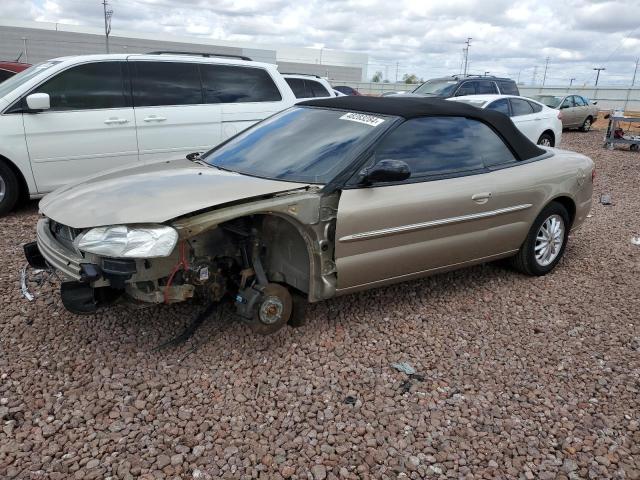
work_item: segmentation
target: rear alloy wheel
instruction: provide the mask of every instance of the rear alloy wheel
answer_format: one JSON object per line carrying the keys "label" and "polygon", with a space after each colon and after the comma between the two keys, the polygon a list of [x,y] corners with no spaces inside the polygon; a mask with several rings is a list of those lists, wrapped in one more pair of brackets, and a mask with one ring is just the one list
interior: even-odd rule
{"label": "rear alloy wheel", "polygon": [[269,283],[263,288],[261,297],[257,303],[254,310],[253,317],[249,323],[249,327],[255,332],[264,335],[269,335],[274,333],[287,324],[291,317],[293,306],[292,296],[286,287],[275,283]]}
{"label": "rear alloy wheel", "polygon": [[592,121],[591,117],[587,117],[580,128],[581,131],[586,132],[590,131],[592,125]]}
{"label": "rear alloy wheel", "polygon": [[4,163],[0,160],[0,217],[10,212],[16,204],[19,198],[19,185],[17,177],[11,169]]}
{"label": "rear alloy wheel", "polygon": [[554,139],[552,135],[546,132],[542,134],[538,140],[537,144],[543,146],[550,147],[554,147]]}
{"label": "rear alloy wheel", "polygon": [[570,227],[570,220],[566,208],[559,203],[553,202],[544,208],[534,222],[525,241],[518,252],[512,259],[512,263],[515,268],[525,274],[536,276],[545,275],[555,267],[564,253]]}

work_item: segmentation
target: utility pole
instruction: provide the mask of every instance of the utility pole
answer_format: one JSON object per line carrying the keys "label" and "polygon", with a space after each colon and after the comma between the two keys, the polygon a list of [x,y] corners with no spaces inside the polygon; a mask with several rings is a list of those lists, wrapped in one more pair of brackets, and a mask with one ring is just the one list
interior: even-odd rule
{"label": "utility pole", "polygon": [[550,59],[547,55],[545,62],[544,74],[543,75],[542,87],[544,87],[546,79],[547,71],[549,60]]}
{"label": "utility pole", "polygon": [[113,13],[114,13],[112,9],[108,9],[108,4],[107,0],[103,0],[102,4],[103,4],[104,15],[105,33],[105,38],[106,54],[110,53],[109,48],[109,37],[111,30],[111,20]]}
{"label": "utility pole", "polygon": [[27,41],[27,37],[22,37],[23,43],[23,50],[25,59],[25,63],[28,63],[28,56]]}
{"label": "utility pole", "polygon": [[597,71],[597,75],[595,83],[595,87],[596,86],[598,85],[599,77],[601,71],[606,70],[606,68],[602,67],[595,67],[597,68],[593,68],[593,70]]}
{"label": "utility pole", "polygon": [[399,82],[398,81],[398,76],[399,62],[396,62],[396,68],[395,79],[395,83]]}
{"label": "utility pole", "polygon": [[571,78],[570,81],[569,87],[571,87],[573,83],[576,79],[577,78]]}
{"label": "utility pole", "polygon": [[534,66],[534,68],[532,78],[532,85],[534,85],[535,86],[537,74],[537,66]]}
{"label": "utility pole", "polygon": [[466,43],[465,53],[464,62],[464,70],[463,74],[466,78],[467,73],[468,61],[469,52],[470,44],[472,37],[468,37],[465,43]]}
{"label": "utility pole", "polygon": [[635,63],[635,67],[632,81],[631,86],[633,87],[635,84],[636,76],[638,68],[638,66],[640,62],[640,58],[637,58]]}
{"label": "utility pole", "polygon": [[488,75],[490,72],[489,71],[485,71],[484,74],[484,76],[488,76]]}

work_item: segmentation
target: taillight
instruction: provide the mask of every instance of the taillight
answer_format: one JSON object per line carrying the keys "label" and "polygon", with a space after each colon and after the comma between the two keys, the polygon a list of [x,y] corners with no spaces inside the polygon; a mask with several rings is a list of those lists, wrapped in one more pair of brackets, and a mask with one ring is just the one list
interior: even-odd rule
{"label": "taillight", "polygon": [[596,174],[596,171],[595,166],[592,170],[591,179],[592,179],[592,183],[594,182]]}
{"label": "taillight", "polygon": [[562,118],[562,112],[560,111],[558,111],[557,118],[561,120]]}

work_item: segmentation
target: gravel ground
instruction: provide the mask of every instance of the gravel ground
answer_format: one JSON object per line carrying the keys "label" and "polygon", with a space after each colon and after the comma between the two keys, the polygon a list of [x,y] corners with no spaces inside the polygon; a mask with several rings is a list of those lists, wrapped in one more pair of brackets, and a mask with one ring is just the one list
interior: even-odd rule
{"label": "gravel ground", "polygon": [[[54,284],[32,285],[37,300],[29,304],[19,293],[19,269],[24,263],[20,245],[34,238],[35,203],[0,221],[0,372],[0,478],[197,478],[302,478],[306,479],[407,478],[640,478],[640,264],[640,247],[630,244],[631,236],[640,234],[640,154],[621,150],[610,152],[601,148],[602,132],[566,132],[562,146],[592,155],[598,167],[594,197],[610,192],[613,206],[594,205],[592,218],[572,236],[564,259],[554,273],[542,278],[527,278],[498,265],[487,265],[324,302],[310,308],[308,325],[298,329],[288,328],[271,337],[259,337],[228,319],[207,322],[185,345],[160,351],[154,347],[179,333],[199,309],[193,306],[110,311],[91,317],[77,317],[63,310]],[[392,362],[409,362],[421,376],[412,378],[390,367]]]}

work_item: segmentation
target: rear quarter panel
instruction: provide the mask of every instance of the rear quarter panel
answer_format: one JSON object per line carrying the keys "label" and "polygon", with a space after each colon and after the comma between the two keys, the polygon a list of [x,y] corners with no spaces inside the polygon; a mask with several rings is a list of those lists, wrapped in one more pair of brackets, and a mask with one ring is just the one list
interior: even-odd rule
{"label": "rear quarter panel", "polygon": [[534,221],[545,206],[555,199],[566,197],[575,204],[576,212],[573,228],[579,226],[584,220],[590,209],[592,192],[591,173],[594,164],[589,158],[579,154],[558,149],[548,149],[552,154],[547,158],[497,170],[488,175],[494,194],[492,201],[496,208],[505,208],[515,205],[531,204],[530,208],[520,213],[499,217],[488,227],[489,239],[494,243],[495,252],[507,252],[519,249]]}

